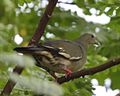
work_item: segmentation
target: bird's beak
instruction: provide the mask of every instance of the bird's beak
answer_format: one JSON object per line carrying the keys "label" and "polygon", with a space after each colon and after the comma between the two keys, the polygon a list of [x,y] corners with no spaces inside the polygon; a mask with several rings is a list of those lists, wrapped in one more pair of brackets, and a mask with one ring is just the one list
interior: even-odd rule
{"label": "bird's beak", "polygon": [[97,40],[96,39],[94,44],[96,48],[97,47],[101,46],[101,43]]}

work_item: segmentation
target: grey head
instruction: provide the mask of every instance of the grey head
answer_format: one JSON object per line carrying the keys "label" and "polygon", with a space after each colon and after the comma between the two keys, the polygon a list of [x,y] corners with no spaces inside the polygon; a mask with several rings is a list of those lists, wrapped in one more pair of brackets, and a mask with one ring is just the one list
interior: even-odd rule
{"label": "grey head", "polygon": [[78,44],[82,44],[85,48],[89,48],[87,47],[91,44],[97,44],[98,42],[95,36],[95,35],[88,33],[83,34],[80,38],[79,38],[76,40],[74,41],[77,42]]}

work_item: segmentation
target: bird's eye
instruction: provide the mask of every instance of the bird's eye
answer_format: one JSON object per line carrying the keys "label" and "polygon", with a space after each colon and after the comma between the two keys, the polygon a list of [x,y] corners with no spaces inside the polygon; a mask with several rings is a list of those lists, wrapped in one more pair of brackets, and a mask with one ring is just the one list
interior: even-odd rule
{"label": "bird's eye", "polygon": [[91,35],[92,38],[94,38],[94,35]]}

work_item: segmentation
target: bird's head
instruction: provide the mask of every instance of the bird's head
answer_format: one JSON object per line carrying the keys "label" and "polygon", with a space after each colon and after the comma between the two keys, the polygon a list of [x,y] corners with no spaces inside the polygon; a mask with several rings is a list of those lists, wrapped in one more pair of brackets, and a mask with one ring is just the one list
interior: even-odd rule
{"label": "bird's head", "polygon": [[76,40],[76,41],[81,43],[87,47],[90,43],[91,44],[100,45],[95,35],[88,33],[83,34],[79,39]]}
{"label": "bird's head", "polygon": [[96,39],[95,35],[88,33],[85,34],[80,37],[81,40],[88,44],[97,44],[98,42],[97,37]]}

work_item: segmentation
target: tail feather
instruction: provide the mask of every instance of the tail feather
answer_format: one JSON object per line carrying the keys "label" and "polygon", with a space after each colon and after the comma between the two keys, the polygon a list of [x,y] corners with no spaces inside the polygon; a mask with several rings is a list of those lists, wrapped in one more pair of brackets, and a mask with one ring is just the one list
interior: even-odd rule
{"label": "tail feather", "polygon": [[16,51],[22,53],[26,53],[38,51],[43,51],[45,49],[36,47],[31,47],[27,46],[29,47],[17,47],[13,49]]}
{"label": "tail feather", "polygon": [[26,46],[28,47],[18,47],[14,48],[14,50],[20,53],[31,53],[31,54],[37,51],[48,51],[54,54],[56,54],[61,50],[59,48],[55,48],[48,46],[33,46],[35,47],[31,46]]}

